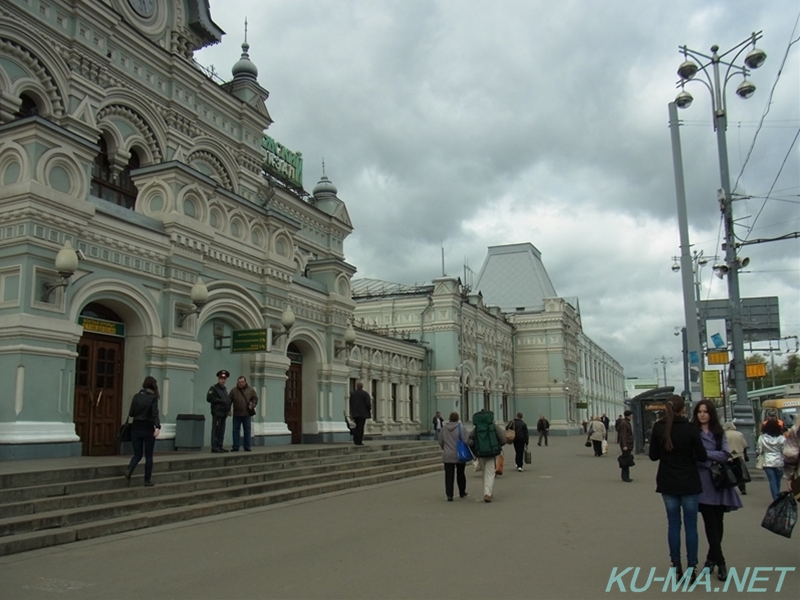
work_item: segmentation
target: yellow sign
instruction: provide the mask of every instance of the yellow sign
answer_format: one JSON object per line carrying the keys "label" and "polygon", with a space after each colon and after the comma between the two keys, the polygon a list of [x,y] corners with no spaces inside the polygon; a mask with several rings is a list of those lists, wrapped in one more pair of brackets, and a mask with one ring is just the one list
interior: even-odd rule
{"label": "yellow sign", "polygon": [[702,394],[704,398],[722,398],[722,390],[720,380],[720,372],[712,370],[713,371],[702,371]]}
{"label": "yellow sign", "polygon": [[723,350],[719,351],[708,351],[708,365],[726,365],[729,363],[728,352],[727,350]]}
{"label": "yellow sign", "polygon": [[746,378],[759,378],[766,377],[766,363],[746,363]]}

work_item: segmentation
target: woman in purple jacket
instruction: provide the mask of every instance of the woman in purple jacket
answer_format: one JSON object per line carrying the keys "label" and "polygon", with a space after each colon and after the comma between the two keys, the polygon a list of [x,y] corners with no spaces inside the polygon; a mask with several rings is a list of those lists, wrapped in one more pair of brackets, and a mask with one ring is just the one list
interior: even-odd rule
{"label": "woman in purple jacket", "polygon": [[721,582],[727,579],[727,570],[722,548],[724,514],[742,507],[741,501],[735,488],[718,489],[713,485],[710,468],[713,463],[724,463],[731,457],[724,431],[719,421],[715,407],[709,400],[701,400],[694,406],[693,421],[700,431],[701,439],[709,459],[698,464],[703,489],[699,501],[699,511],[702,515],[709,548],[704,568],[709,568],[709,575],[717,567],[717,577]]}

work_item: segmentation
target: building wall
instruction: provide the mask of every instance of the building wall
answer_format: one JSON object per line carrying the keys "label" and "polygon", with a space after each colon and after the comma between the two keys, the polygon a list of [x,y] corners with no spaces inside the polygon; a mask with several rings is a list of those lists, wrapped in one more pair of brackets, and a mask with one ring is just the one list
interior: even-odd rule
{"label": "building wall", "polygon": [[[262,132],[272,123],[264,102],[268,94],[247,72],[220,86],[192,62],[193,51],[219,39],[211,21],[195,22],[183,2],[156,3],[152,19],[140,19],[124,0],[101,3],[56,1],[41,5],[17,0],[0,11],[0,313],[0,373],[13,393],[0,398],[0,459],[85,453],[77,427],[76,365],[81,363],[76,347],[88,336],[77,320],[88,307],[99,306],[116,314],[125,327],[123,359],[114,364],[114,379],[123,383],[114,416],[117,427],[146,374],[160,382],[163,428],[158,447],[172,448],[178,413],[208,414],[206,392],[219,368],[246,375],[261,397],[254,429],[257,443],[286,443],[291,435],[284,418],[284,390],[289,362],[285,351],[291,342],[303,354],[302,439],[346,439],[346,428],[341,418],[350,370],[334,352],[353,310],[348,281],[356,270],[344,261],[343,242],[352,229],[341,201],[327,199],[320,209],[301,191],[263,176]],[[101,198],[92,175],[102,139],[108,148],[109,182],[122,184],[135,155],[139,164],[130,169],[136,203],[129,208]],[[66,241],[85,255],[68,284],[44,299],[42,285],[60,280],[53,259]],[[229,337],[233,329],[266,329],[267,351],[231,354]],[[271,331],[281,331],[280,315],[288,305],[297,317],[296,325],[273,345]],[[197,316],[192,313],[191,288],[202,279],[210,295]],[[109,397],[98,393],[87,410],[99,409]],[[24,110],[32,100],[36,110]]]}

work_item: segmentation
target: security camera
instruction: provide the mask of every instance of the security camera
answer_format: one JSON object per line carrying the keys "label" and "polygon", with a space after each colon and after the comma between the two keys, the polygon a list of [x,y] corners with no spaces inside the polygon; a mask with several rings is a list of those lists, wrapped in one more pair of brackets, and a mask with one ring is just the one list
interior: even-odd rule
{"label": "security camera", "polygon": [[77,249],[75,252],[79,260],[86,260],[86,256],[85,255],[81,249]]}

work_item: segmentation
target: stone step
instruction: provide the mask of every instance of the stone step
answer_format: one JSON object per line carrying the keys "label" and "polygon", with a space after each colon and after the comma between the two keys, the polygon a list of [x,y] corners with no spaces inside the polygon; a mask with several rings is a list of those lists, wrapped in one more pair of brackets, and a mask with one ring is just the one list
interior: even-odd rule
{"label": "stone step", "polygon": [[[431,443],[387,446],[352,451],[329,451],[260,453],[265,458],[220,456],[173,460],[170,467],[154,473],[155,487],[123,487],[122,469],[111,467],[112,476],[98,468],[70,469],[74,475],[103,474],[100,482],[114,487],[107,489],[74,491],[93,484],[90,480],[61,485],[61,489],[73,491],[54,497],[52,493],[59,484],[41,484],[30,487],[51,495],[0,505],[0,555],[9,554],[233,511],[430,473],[440,469],[441,451]],[[35,512],[11,515],[11,511],[22,511],[25,505],[32,505]]]}
{"label": "stone step", "polygon": [[[356,447],[351,444],[333,445],[313,448],[293,447],[291,449],[279,448],[253,452],[231,452],[223,454],[172,454],[156,456],[156,464],[159,470],[172,470],[176,471],[209,468],[222,465],[243,464],[268,460],[277,462],[281,461],[305,459],[335,460],[337,456],[348,455],[360,455],[377,452],[401,452],[413,449],[438,448],[434,443],[429,442],[389,443],[368,445]],[[117,465],[90,466],[15,472],[0,475],[0,494],[8,490],[24,487],[54,485],[84,480],[92,480],[122,476],[126,462],[122,461]]]}
{"label": "stone step", "polygon": [[4,519],[44,513],[56,510],[84,507],[158,495],[185,493],[272,481],[284,482],[293,479],[323,475],[334,476],[338,473],[356,468],[394,466],[400,459],[404,462],[438,460],[440,452],[428,450],[411,449],[400,453],[376,452],[356,457],[339,457],[337,462],[304,459],[277,463],[259,463],[243,466],[169,472],[154,475],[157,486],[145,488],[135,482],[129,487],[121,476],[94,481],[79,482],[63,486],[64,494],[39,496],[40,488],[20,488],[19,492],[28,491],[26,499],[0,505],[0,535],[4,535],[3,525]]}
{"label": "stone step", "polygon": [[55,528],[0,537],[0,555],[6,555],[119,533],[252,508],[338,491],[377,484],[439,471],[441,467],[438,461],[430,464],[409,468],[395,469],[381,473],[346,479],[335,479],[331,481],[296,487],[290,487],[269,492],[194,504],[164,508],[117,517],[91,521]]}

